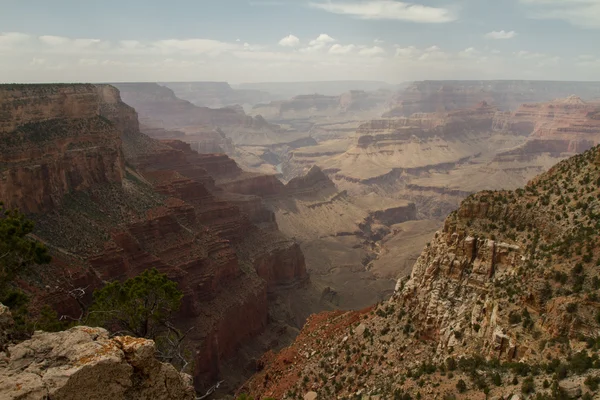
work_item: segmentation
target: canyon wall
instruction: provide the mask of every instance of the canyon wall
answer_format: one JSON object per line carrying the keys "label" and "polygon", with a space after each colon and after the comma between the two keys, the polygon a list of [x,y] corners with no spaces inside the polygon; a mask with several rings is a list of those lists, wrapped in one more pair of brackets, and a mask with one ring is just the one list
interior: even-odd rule
{"label": "canyon wall", "polygon": [[17,207],[27,212],[41,212],[60,205],[68,192],[88,189],[98,183],[120,183],[124,173],[124,161],[120,146],[120,131],[100,114],[101,99],[95,86],[89,85],[65,85],[61,86],[43,85],[9,85],[0,92],[0,108],[3,114],[0,130],[2,161],[0,188],[0,197],[10,207]]}
{"label": "canyon wall", "polygon": [[[0,102],[5,120],[0,137],[7,147],[2,148],[0,199],[10,206],[25,210],[36,223],[35,236],[49,246],[54,257],[53,264],[41,270],[40,281],[23,283],[23,288],[34,297],[33,309],[48,303],[61,313],[76,317],[80,308],[68,292],[78,285],[86,288],[84,301],[89,301],[91,292],[105,281],[129,278],[153,266],[177,282],[185,296],[177,320],[177,325],[190,330],[188,346],[194,355],[194,376],[197,389],[212,384],[222,373],[220,366],[239,346],[266,328],[269,305],[266,294],[303,284],[308,279],[302,251],[277,231],[272,215],[257,196],[241,196],[217,186],[216,180],[243,173],[235,162],[224,155],[201,155],[192,150],[189,144],[175,140],[158,141],[140,133],[136,110],[121,101],[118,89],[107,85],[56,85],[0,86]],[[251,220],[268,225],[268,232],[254,225]]]}

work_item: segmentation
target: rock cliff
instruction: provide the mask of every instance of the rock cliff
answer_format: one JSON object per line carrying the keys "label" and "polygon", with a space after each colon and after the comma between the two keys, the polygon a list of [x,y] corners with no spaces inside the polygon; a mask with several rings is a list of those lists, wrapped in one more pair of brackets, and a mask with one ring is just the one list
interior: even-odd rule
{"label": "rock cliff", "polygon": [[[273,216],[264,206],[260,197],[228,192],[217,185],[220,178],[244,174],[235,162],[224,155],[202,155],[192,150],[189,144],[175,140],[158,141],[140,133],[136,111],[121,101],[118,89],[107,85],[58,85],[0,86],[1,108],[7,117],[0,138],[8,147],[2,149],[0,199],[11,206],[23,208],[36,222],[36,236],[50,247],[55,259],[34,282],[24,282],[24,289],[34,297],[34,305],[50,304],[62,315],[79,316],[79,306],[68,293],[75,287],[86,287],[84,301],[90,301],[92,291],[106,281],[131,277],[153,266],[177,281],[185,295],[177,324],[192,329],[188,345],[195,356],[193,373],[197,389],[210,384],[222,373],[220,366],[242,344],[264,330],[268,323],[269,304],[266,293],[301,285],[308,279],[302,253],[296,245],[277,231]],[[260,223],[267,231],[253,224]]]}
{"label": "rock cliff", "polygon": [[100,111],[102,100],[97,87],[90,85],[6,85],[0,92],[0,107],[2,114],[0,129],[0,151],[2,155],[0,187],[0,198],[10,207],[17,207],[27,212],[42,212],[61,205],[65,195],[73,191],[88,189],[97,184],[121,183],[124,173],[124,161],[120,146],[120,131],[103,116]]}
{"label": "rock cliff", "polygon": [[446,220],[443,229],[437,232],[421,254],[409,279],[399,280],[391,300],[359,312],[321,314],[310,319],[294,346],[265,357],[266,369],[251,380],[243,389],[257,395],[297,399],[310,390],[321,396],[381,396],[385,398],[407,394],[411,397],[473,399],[496,398],[513,399],[517,396],[547,399],[597,397],[600,360],[597,353],[600,306],[598,299],[600,277],[596,267],[598,234],[600,148],[595,148],[558,164],[548,172],[531,181],[525,188],[514,191],[484,191],[468,197]]}
{"label": "rock cliff", "polygon": [[150,340],[119,336],[111,338],[105,329],[81,326],[57,333],[36,332],[31,339],[8,347],[4,353],[0,353],[0,397],[7,400],[28,399],[113,399],[117,400],[140,399],[156,399],[191,400],[196,399],[190,376],[179,372],[170,364],[162,363],[155,359],[155,344]]}

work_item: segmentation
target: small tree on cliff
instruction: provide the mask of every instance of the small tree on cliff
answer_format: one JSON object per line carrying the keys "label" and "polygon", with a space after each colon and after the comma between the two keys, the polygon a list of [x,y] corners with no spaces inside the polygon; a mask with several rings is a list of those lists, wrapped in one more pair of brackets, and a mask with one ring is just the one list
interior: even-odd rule
{"label": "small tree on cliff", "polygon": [[51,260],[47,249],[43,244],[31,239],[29,235],[33,230],[34,226],[33,222],[29,220],[21,213],[17,210],[6,210],[1,202],[0,204],[0,294],[6,295],[5,291],[18,274],[22,273],[26,268],[32,265],[49,263]]}
{"label": "small tree on cliff", "polygon": [[155,340],[157,347],[157,357],[162,360],[171,363],[183,371],[188,366],[191,355],[183,346],[186,333],[182,333],[171,321],[173,313],[179,309],[183,295],[178,289],[176,283],[172,281],[164,274],[159,273],[156,269],[149,269],[137,276],[123,282],[115,281],[94,292],[94,300],[88,311],[87,318],[82,322],[86,324],[104,326],[115,334],[123,334]]}
{"label": "small tree on cliff", "polygon": [[14,285],[14,280],[31,266],[49,263],[51,259],[45,246],[31,238],[30,235],[35,225],[17,210],[6,210],[0,201],[0,303],[9,307],[15,321],[15,336],[23,338],[31,332],[34,321],[31,320],[28,309],[29,297]]}
{"label": "small tree on cliff", "polygon": [[173,313],[179,309],[183,295],[178,289],[176,283],[168,279],[167,275],[159,273],[156,269],[149,269],[137,276],[123,282],[115,281],[94,292],[94,300],[89,310],[88,322],[104,326],[114,332],[151,339],[155,339],[164,332],[172,328],[170,321]]}

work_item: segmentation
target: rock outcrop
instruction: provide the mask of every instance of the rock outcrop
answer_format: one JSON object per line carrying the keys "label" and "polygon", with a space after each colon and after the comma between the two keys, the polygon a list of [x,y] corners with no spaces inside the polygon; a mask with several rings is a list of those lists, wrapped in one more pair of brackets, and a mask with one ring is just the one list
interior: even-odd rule
{"label": "rock outcrop", "polygon": [[7,400],[28,399],[107,399],[122,400],[137,399],[194,400],[195,395],[190,376],[178,372],[172,365],[159,362],[155,357],[154,341],[123,336],[111,337],[105,329],[80,326],[65,331],[56,333],[36,332],[31,339],[9,347],[4,353],[0,353],[0,397]]}
{"label": "rock outcrop", "polygon": [[286,193],[298,196],[307,195],[309,196],[325,192],[335,191],[335,186],[331,180],[326,176],[318,166],[314,165],[306,174],[306,175],[294,178],[285,185]]}

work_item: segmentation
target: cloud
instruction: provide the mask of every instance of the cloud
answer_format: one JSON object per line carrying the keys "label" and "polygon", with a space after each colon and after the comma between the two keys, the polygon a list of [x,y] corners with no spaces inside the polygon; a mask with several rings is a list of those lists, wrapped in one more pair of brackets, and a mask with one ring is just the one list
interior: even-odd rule
{"label": "cloud", "polygon": [[384,49],[378,46],[372,46],[374,47],[370,47],[364,48],[359,51],[359,55],[366,56],[371,56],[369,57],[385,54],[386,52]]}
{"label": "cloud", "polygon": [[300,52],[306,53],[317,52],[326,48],[330,44],[337,41],[327,34],[322,33],[315,39],[310,41],[308,46],[300,49]]}
{"label": "cloud", "polygon": [[338,44],[334,44],[329,50],[328,52],[331,54],[348,54],[355,50],[358,47],[353,44],[345,45]]}
{"label": "cloud", "polygon": [[7,32],[5,33],[0,33],[0,50],[4,48],[8,49],[12,48],[16,46],[20,46],[29,41],[31,38],[29,35],[21,33],[15,32]]}
{"label": "cloud", "polygon": [[238,44],[229,43],[208,39],[168,39],[154,42],[150,45],[151,49],[157,49],[166,54],[178,53],[197,54],[205,54],[215,56],[220,54],[226,51],[238,49],[242,46]]}
{"label": "cloud", "polygon": [[390,0],[368,0],[359,2],[355,1],[327,2],[309,2],[310,7],[323,10],[331,13],[347,15],[357,18],[371,20],[398,20],[415,22],[420,23],[444,23],[453,21],[457,19],[457,15],[449,9],[445,8],[439,8],[416,4],[401,2]]}
{"label": "cloud", "polygon": [[323,44],[331,43],[337,41],[327,34],[320,34],[316,39],[311,41],[309,45],[313,46]]}
{"label": "cloud", "polygon": [[417,54],[420,51],[414,46],[410,46],[408,47],[397,47],[396,49],[395,56],[398,57],[411,57]]}
{"label": "cloud", "polygon": [[520,0],[521,3],[528,6],[530,18],[563,20],[568,22],[573,25],[590,29],[600,29],[600,1],[596,0]]}
{"label": "cloud", "polygon": [[508,31],[503,30],[499,31],[492,31],[484,35],[485,38],[490,39],[498,40],[507,39],[511,39],[517,36],[517,33],[514,31]]}
{"label": "cloud", "polygon": [[582,56],[559,58],[557,54],[539,53],[534,50],[496,53],[492,47],[475,48],[471,47],[451,51],[437,45],[423,46],[376,44],[370,39],[362,43],[348,43],[324,33],[297,48],[232,41],[228,42],[201,38],[150,40],[131,38],[108,41],[102,39],[76,38],[46,35],[40,36],[14,32],[0,34],[0,82],[68,81],[72,82],[149,81],[198,80],[200,76],[205,80],[238,82],[249,81],[348,80],[368,80],[374,76],[393,83],[403,81],[429,79],[535,79],[564,80],[576,76],[582,80],[600,80],[600,56],[594,52],[581,52]]}
{"label": "cloud", "polygon": [[291,34],[281,39],[278,43],[280,46],[287,47],[294,47],[299,46],[300,42],[299,38]]}

